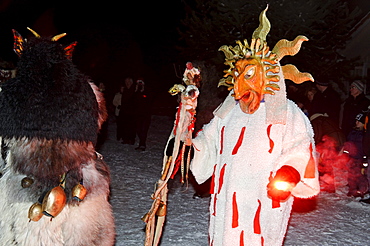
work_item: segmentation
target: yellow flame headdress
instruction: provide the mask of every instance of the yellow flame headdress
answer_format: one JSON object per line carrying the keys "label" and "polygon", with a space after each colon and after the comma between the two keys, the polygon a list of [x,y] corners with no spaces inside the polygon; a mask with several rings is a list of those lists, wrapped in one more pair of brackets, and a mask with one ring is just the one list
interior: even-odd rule
{"label": "yellow flame headdress", "polygon": [[[308,38],[304,36],[297,36],[292,42],[285,39],[280,40],[275,46],[271,52],[270,52],[266,42],[266,37],[270,29],[270,23],[266,16],[267,6],[266,9],[262,11],[259,17],[260,23],[259,27],[254,32],[252,36],[251,45],[249,45],[246,39],[242,42],[240,40],[236,41],[237,45],[235,47],[224,45],[219,48],[219,51],[223,51],[225,55],[225,62],[224,64],[229,66],[229,69],[224,71],[225,73],[224,77],[220,81],[219,86],[223,85],[229,87],[229,91],[234,87],[235,71],[235,64],[239,59],[253,58],[257,59],[261,63],[262,63],[265,69],[265,76],[269,81],[271,81],[265,85],[264,94],[274,94],[273,90],[279,90],[279,87],[276,83],[270,83],[279,81],[278,75],[271,75],[271,73],[278,73],[280,69],[278,63],[284,56],[289,55],[293,56],[299,52],[303,41],[308,41]],[[281,66],[284,77],[298,84],[309,80],[314,81],[313,77],[308,73],[301,73],[294,65],[288,64],[284,66]]]}

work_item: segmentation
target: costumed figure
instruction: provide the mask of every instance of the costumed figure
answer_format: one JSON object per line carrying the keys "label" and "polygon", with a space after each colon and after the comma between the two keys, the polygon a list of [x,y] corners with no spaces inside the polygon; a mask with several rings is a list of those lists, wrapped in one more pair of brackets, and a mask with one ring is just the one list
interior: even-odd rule
{"label": "costumed figure", "polygon": [[186,69],[183,81],[186,85],[180,84],[176,84],[168,91],[172,96],[180,94],[180,102],[177,111],[174,125],[167,142],[164,153],[162,173],[161,178],[158,180],[156,189],[152,197],[154,201],[150,210],[142,219],[146,224],[146,235],[145,246],[158,245],[161,236],[162,230],[166,215],[167,197],[168,190],[167,183],[170,178],[173,178],[180,168],[181,172],[181,182],[183,183],[187,181],[190,165],[191,153],[192,135],[194,128],[195,118],[197,103],[197,99],[199,95],[199,90],[197,86],[199,86],[201,80],[200,71],[196,68],[193,67],[192,63],[188,62],[186,65]]}
{"label": "costumed figure", "polygon": [[111,207],[108,201],[110,177],[108,167],[101,156],[94,148],[100,127],[107,118],[107,114],[103,95],[95,85],[72,64],[71,55],[76,42],[64,47],[56,41],[66,34],[58,35],[50,39],[41,37],[35,32],[29,29],[36,36],[26,40],[14,29],[14,49],[19,57],[16,76],[2,84],[0,88],[0,202],[0,241],[2,245],[42,245],[65,246],[90,245],[109,246],[114,245],[115,235],[114,221]]}
{"label": "costumed figure", "polygon": [[191,170],[197,182],[202,183],[212,176],[210,212],[209,244],[214,246],[227,245],[282,245],[286,231],[294,197],[309,198],[318,194],[320,190],[319,185],[313,131],[309,121],[302,111],[291,101],[286,98],[284,78],[299,83],[313,79],[309,73],[300,73],[294,65],[281,66],[279,62],[285,55],[295,55],[300,49],[302,42],[308,40],[305,36],[298,36],[294,41],[280,40],[271,52],[267,46],[266,37],[270,29],[270,24],[266,16],[267,7],[260,15],[260,25],[253,34],[250,46],[247,40],[237,42],[235,47],[223,45],[220,49],[226,55],[225,64],[230,66],[220,84],[230,87],[230,94],[214,113],[214,117],[209,124],[205,125],[193,141],[194,155],[191,165]]}

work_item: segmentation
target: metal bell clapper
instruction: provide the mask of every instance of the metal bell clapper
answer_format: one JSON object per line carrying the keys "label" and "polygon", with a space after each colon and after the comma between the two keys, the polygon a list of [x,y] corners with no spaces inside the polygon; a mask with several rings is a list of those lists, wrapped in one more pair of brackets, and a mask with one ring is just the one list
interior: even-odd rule
{"label": "metal bell clapper", "polygon": [[65,174],[63,174],[61,180],[60,185],[56,187],[55,187],[46,194],[43,200],[42,204],[42,208],[43,214],[52,218],[56,217],[63,209],[66,203],[67,198],[64,190],[65,186]]}
{"label": "metal bell clapper", "polygon": [[82,183],[81,183],[77,184],[77,185],[73,187],[72,192],[72,198],[73,200],[77,200],[79,202],[83,201],[83,200],[85,197],[87,193],[87,189],[84,187]]}

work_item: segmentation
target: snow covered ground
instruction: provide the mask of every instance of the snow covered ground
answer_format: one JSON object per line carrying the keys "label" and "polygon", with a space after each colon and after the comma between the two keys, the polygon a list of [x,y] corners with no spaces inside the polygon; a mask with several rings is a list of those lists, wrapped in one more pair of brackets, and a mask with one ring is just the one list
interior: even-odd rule
{"label": "snow covered ground", "polygon": [[[150,209],[152,202],[150,197],[154,190],[154,185],[160,176],[162,165],[163,151],[173,124],[174,117],[153,115],[147,143],[147,150],[143,152],[134,151],[135,145],[124,145],[117,141],[115,135],[115,122],[111,119],[108,126],[108,138],[99,151],[103,155],[111,170],[111,202],[114,211],[117,235],[116,240],[116,246],[136,246],[144,244],[145,234],[145,223],[140,219]],[[298,245],[312,246],[323,245],[370,245],[370,236],[369,232],[370,220],[370,206],[365,206],[353,199],[331,193],[321,192],[317,199],[306,202],[300,202],[295,204],[285,241],[285,246]],[[168,203],[168,213],[162,237],[161,246],[207,246],[208,214],[209,198],[196,199],[192,198],[194,191],[191,186],[182,186],[176,179],[169,192]],[[310,204],[310,209],[304,209],[306,204]]]}

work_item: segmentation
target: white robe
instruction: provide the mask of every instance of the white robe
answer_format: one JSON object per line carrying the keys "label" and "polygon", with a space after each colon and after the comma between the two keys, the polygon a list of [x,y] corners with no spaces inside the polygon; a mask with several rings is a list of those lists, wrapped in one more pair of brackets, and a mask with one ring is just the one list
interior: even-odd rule
{"label": "white robe", "polygon": [[[270,125],[266,124],[266,106],[263,102],[254,114],[243,113],[237,103],[222,119],[216,115],[211,122],[204,127],[193,141],[195,153],[191,166],[192,171],[198,183],[202,183],[212,176],[210,212],[209,243],[214,246],[225,245],[235,246],[240,245],[282,245],[291,211],[294,196],[302,198],[307,198],[317,195],[319,191],[318,175],[316,165],[316,159],[312,128],[307,118],[293,102],[288,100],[286,125],[278,124]],[[279,207],[273,208],[271,199],[267,195],[266,187],[269,182],[270,175],[275,173],[283,165],[293,166],[301,175],[301,180],[294,189],[291,196],[287,201],[278,203]],[[307,165],[311,171],[306,170]]]}

